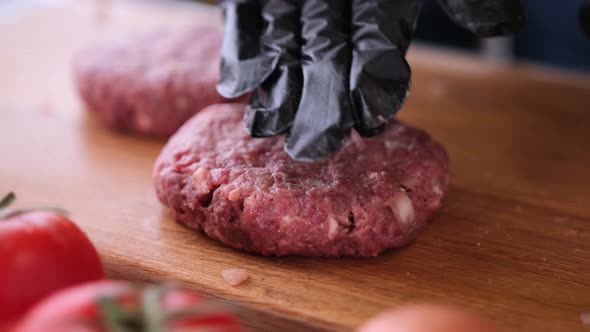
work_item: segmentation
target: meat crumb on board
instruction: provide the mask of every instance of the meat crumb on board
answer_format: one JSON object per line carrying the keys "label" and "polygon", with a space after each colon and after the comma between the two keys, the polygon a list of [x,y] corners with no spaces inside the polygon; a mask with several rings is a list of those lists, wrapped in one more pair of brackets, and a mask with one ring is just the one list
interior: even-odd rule
{"label": "meat crumb on board", "polygon": [[237,286],[243,283],[248,277],[248,272],[244,269],[237,268],[233,268],[231,269],[227,269],[222,271],[221,274],[223,278],[229,285],[233,286]]}
{"label": "meat crumb on board", "polygon": [[582,325],[587,328],[590,328],[590,310],[589,312],[585,312],[581,313],[580,317],[582,322]]}

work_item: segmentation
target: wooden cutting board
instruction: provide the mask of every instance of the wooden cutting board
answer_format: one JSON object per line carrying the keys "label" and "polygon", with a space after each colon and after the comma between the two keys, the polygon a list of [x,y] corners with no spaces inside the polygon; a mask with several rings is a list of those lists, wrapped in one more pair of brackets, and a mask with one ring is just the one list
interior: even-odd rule
{"label": "wooden cutting board", "polygon": [[[237,304],[247,325],[254,330],[271,331],[350,330],[383,309],[404,303],[428,301],[458,304],[482,312],[510,331],[583,331],[580,313],[590,311],[590,77],[517,65],[488,64],[462,55],[426,48],[415,48],[409,56],[415,72],[411,99],[399,117],[412,124],[427,129],[448,148],[451,157],[453,185],[445,207],[412,245],[402,250],[390,251],[374,259],[348,259],[264,258],[232,250],[173,222],[155,198],[151,178],[152,164],[164,142],[112,133],[101,128],[79,105],[70,80],[69,63],[73,51],[83,44],[158,25],[184,25],[194,21],[218,24],[218,14],[209,7],[183,4],[163,7],[158,2],[72,1],[70,5],[41,6],[0,11],[0,191],[15,190],[20,196],[20,206],[51,205],[65,206],[98,247],[112,276],[136,280],[175,280],[206,293]],[[250,280],[238,287],[231,287],[222,280],[219,271],[238,266],[250,270]]]}

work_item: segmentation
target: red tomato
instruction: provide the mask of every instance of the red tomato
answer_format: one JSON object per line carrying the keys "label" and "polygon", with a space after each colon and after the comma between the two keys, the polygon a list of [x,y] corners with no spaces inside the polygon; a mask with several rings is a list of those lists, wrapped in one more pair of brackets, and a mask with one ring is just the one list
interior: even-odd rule
{"label": "red tomato", "polygon": [[74,223],[63,216],[53,212],[40,210],[18,211],[7,213],[1,211],[14,199],[14,195],[10,195],[0,202],[0,325],[7,324],[21,316],[34,304],[54,291],[70,286],[103,278],[104,272],[97,252],[89,240],[84,234]]}
{"label": "red tomato", "polygon": [[54,294],[36,306],[12,332],[95,332],[118,331],[164,331],[168,332],[193,331],[243,332],[236,318],[193,291],[162,285],[149,286],[142,289],[128,282],[105,280],[63,290]]}

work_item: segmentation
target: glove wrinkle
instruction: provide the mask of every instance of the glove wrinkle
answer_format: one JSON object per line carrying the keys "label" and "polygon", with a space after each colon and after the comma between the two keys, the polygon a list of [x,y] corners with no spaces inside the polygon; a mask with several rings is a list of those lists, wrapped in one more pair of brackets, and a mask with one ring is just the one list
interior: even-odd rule
{"label": "glove wrinkle", "polygon": [[268,137],[284,133],[289,130],[292,124],[299,102],[301,88],[302,75],[300,67],[296,66],[284,66],[275,71],[255,92],[252,96],[244,117],[244,122],[249,133],[255,137]]}
{"label": "glove wrinkle", "polygon": [[254,93],[244,116],[244,122],[251,135],[257,137],[272,136],[286,132],[290,129],[298,107],[301,94],[303,77],[300,58],[301,42],[300,36],[301,26],[300,20],[301,10],[296,1],[288,0],[267,0],[263,10],[263,17],[267,23],[267,27],[262,38],[266,52],[276,54],[277,63],[268,77],[260,85]]}
{"label": "glove wrinkle", "polygon": [[351,102],[356,113],[355,130],[363,137],[373,136],[381,132],[385,123],[394,117],[404,103],[410,87],[411,73],[410,67],[405,58],[415,27],[420,8],[420,2],[413,0],[389,0],[373,1],[353,0],[352,31],[353,53],[350,77]]}
{"label": "glove wrinkle", "polygon": [[261,12],[266,1],[250,0],[222,0],[220,4],[225,24],[221,52],[220,79],[217,85],[217,91],[226,98],[235,98],[252,91],[264,81],[278,64],[278,53],[262,48],[266,45],[261,42],[261,36],[267,25],[264,21]]}
{"label": "glove wrinkle", "polygon": [[350,30],[351,6],[349,1],[335,0],[309,0],[303,2],[301,16],[303,45],[302,49],[303,89],[301,99],[285,149],[292,158],[299,161],[315,161],[325,159],[340,149],[350,134],[354,121],[349,99],[349,74],[351,62]]}

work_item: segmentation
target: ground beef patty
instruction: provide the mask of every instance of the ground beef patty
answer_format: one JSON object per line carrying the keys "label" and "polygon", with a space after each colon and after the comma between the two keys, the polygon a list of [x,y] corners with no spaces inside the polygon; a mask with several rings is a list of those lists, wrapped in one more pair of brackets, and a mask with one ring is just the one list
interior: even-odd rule
{"label": "ground beef patty", "polygon": [[198,111],[208,105],[226,101],[216,91],[215,86],[219,76],[219,52],[221,33],[217,28],[198,26],[178,30],[170,29],[161,29],[132,36],[118,42],[98,45],[82,50],[75,58],[73,68],[78,91],[89,110],[93,111],[110,127],[118,130],[141,133],[154,136],[167,137],[173,133],[188,119]]}
{"label": "ground beef patty", "polygon": [[237,104],[212,105],[192,118],[170,139],[157,160],[154,171],[155,185],[159,199],[171,209],[176,219],[192,228],[203,231],[209,236],[233,247],[266,255],[299,254],[309,256],[375,256],[385,249],[404,246],[416,236],[418,232],[440,207],[449,185],[448,158],[444,148],[423,131],[400,123],[390,123],[382,135],[365,139],[354,133],[339,153],[326,162],[304,163],[292,161],[284,151],[284,137],[252,138],[246,133],[242,123],[244,105]]}

